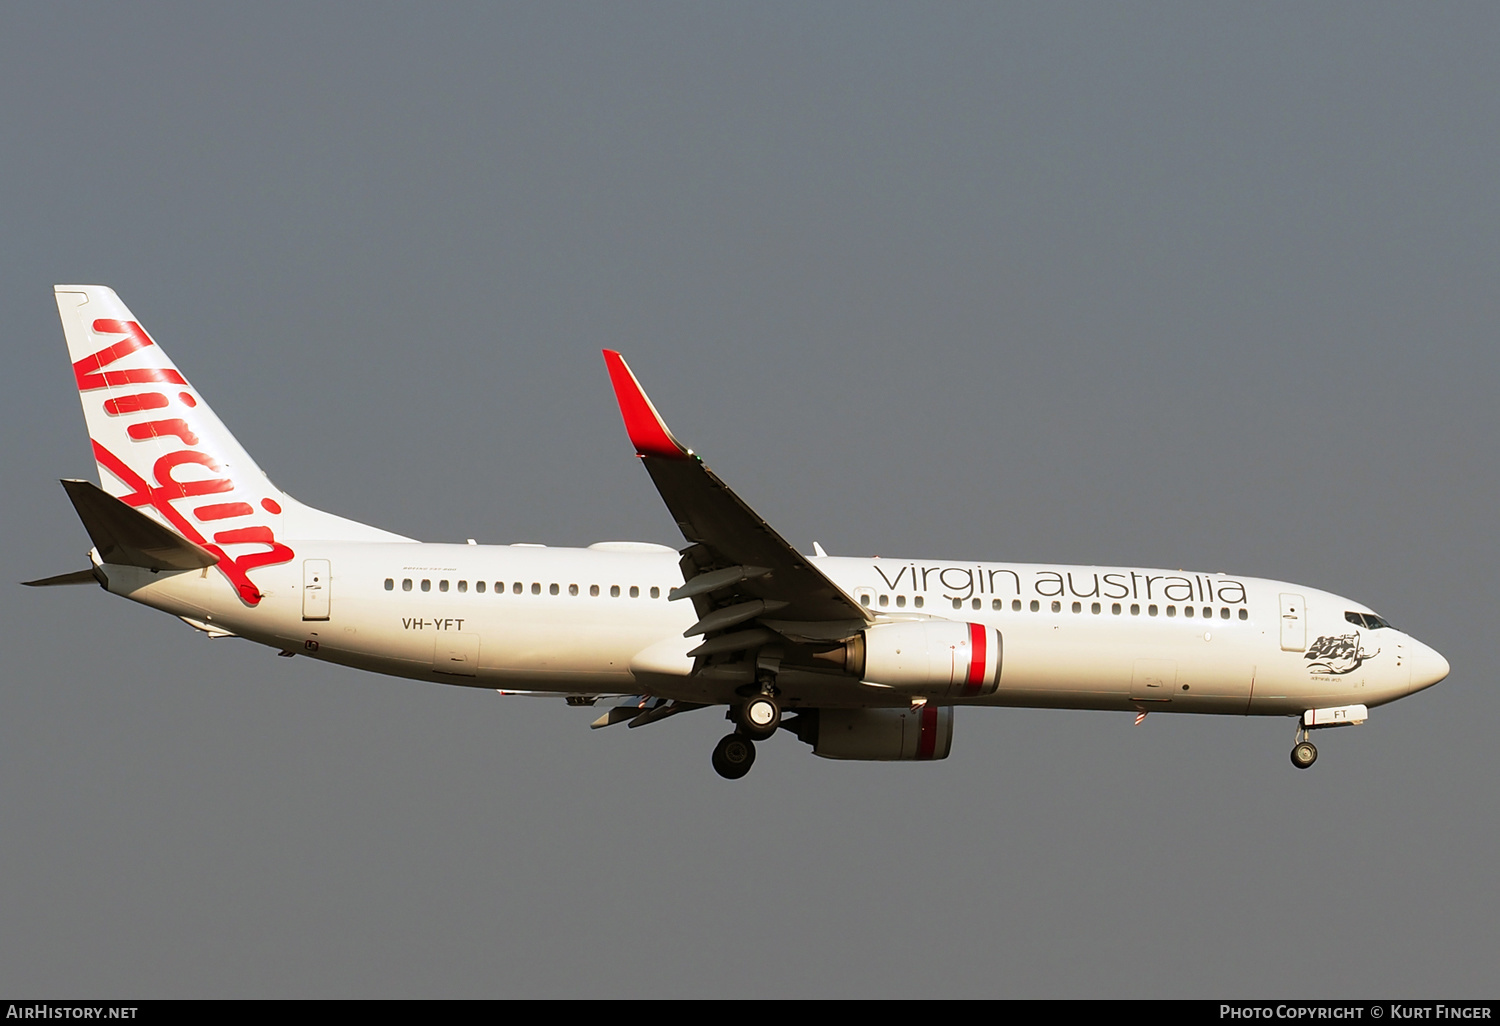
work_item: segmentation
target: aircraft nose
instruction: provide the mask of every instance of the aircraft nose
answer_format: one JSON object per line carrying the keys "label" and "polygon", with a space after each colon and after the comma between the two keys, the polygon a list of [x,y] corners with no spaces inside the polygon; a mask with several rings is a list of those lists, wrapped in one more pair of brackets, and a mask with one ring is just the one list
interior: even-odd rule
{"label": "aircraft nose", "polygon": [[1450,666],[1447,660],[1435,650],[1420,642],[1414,642],[1411,664],[1411,683],[1413,691],[1424,689],[1442,681],[1449,674]]}

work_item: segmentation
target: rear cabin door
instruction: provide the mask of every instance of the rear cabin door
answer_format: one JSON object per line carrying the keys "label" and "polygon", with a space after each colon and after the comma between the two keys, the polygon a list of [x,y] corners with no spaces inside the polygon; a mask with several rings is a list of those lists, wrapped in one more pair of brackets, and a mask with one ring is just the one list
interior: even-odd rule
{"label": "rear cabin door", "polygon": [[303,595],[303,621],[323,621],[330,619],[330,582],[331,578],[330,561],[325,559],[305,559],[304,564]]}

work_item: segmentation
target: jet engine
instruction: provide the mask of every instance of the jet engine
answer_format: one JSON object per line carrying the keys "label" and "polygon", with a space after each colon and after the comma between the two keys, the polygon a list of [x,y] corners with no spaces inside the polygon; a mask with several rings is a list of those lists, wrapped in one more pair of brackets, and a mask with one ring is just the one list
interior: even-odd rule
{"label": "jet engine", "polygon": [[954,708],[926,705],[919,708],[835,709],[807,710],[799,712],[792,728],[800,739],[812,745],[816,756],[833,759],[872,761],[932,761],[946,758],[951,750]]}
{"label": "jet engine", "polygon": [[924,620],[878,624],[868,628],[830,652],[820,653],[818,658],[842,665],[846,672],[868,682],[919,695],[943,698],[979,697],[994,693],[998,689],[1002,662],[1002,637],[998,631],[980,624],[940,620]]}

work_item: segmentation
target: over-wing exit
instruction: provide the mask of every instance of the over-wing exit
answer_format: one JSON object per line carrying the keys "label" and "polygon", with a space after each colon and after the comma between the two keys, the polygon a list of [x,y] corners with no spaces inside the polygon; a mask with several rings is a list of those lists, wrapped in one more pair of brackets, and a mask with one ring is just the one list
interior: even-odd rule
{"label": "over-wing exit", "polygon": [[1450,669],[1441,655],[1357,602],[1304,586],[1225,573],[929,559],[851,558],[799,553],[676,438],[619,353],[604,351],[605,363],[630,440],[684,538],[681,550],[640,542],[602,542],[584,548],[423,543],[308,507],[274,486],[113,291],[101,286],[60,285],[55,293],[98,470],[98,482],[62,482],[92,541],[89,569],[26,583],[36,586],[88,583],[169,613],[213,637],[240,637],[274,649],[401,677],[606,706],[591,725],[640,727],[692,710],[721,708],[734,728],[713,748],[712,765],[727,779],[748,773],[759,744],[784,729],[828,759],[930,761],[948,757],[959,707],[1014,706],[1081,709],[1296,717],[1292,763],[1305,769],[1317,758],[1311,731],[1366,722],[1369,710],[1440,682]]}

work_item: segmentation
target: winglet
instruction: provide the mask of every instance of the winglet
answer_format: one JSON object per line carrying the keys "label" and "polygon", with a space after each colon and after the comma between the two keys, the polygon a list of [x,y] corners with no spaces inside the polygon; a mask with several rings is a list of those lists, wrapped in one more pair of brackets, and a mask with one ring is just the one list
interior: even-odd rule
{"label": "winglet", "polygon": [[604,350],[603,354],[627,432],[639,456],[680,460],[690,458],[689,450],[676,440],[623,358],[617,351]]}

